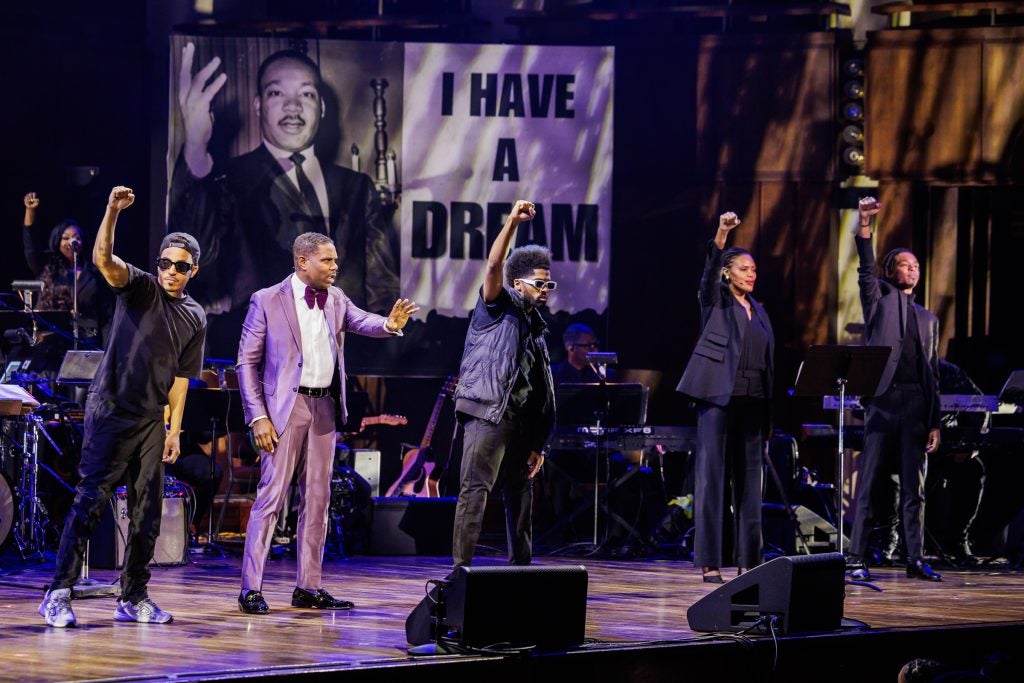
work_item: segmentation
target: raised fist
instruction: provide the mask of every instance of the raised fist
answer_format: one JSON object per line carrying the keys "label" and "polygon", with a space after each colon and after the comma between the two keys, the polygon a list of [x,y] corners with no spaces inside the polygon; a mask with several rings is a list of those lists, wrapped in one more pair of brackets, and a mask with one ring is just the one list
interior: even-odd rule
{"label": "raised fist", "polygon": [[518,200],[515,204],[512,210],[512,215],[516,222],[523,222],[532,220],[536,214],[536,209],[534,203],[524,200]]}
{"label": "raised fist", "polygon": [[721,215],[719,221],[719,229],[727,231],[730,231],[739,225],[741,222],[738,216],[733,212],[726,212]]}
{"label": "raised fist", "polygon": [[108,202],[108,207],[120,211],[132,205],[135,199],[135,196],[132,189],[124,186],[117,186],[112,189]]}

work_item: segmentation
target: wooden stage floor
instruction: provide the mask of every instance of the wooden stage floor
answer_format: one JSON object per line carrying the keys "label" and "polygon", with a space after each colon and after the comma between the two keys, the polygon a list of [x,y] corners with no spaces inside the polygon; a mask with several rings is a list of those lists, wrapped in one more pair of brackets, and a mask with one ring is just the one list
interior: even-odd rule
{"label": "wooden stage floor", "polygon": [[[292,559],[270,561],[263,591],[272,611],[266,616],[246,616],[237,609],[240,558],[229,557],[166,569],[155,568],[149,592],[159,605],[176,615],[171,625],[142,625],[113,622],[113,597],[84,599],[73,602],[80,625],[75,629],[49,629],[36,612],[51,565],[5,572],[0,578],[0,681],[207,679],[225,671],[234,678],[332,670],[331,678],[386,667],[395,675],[374,680],[397,680],[398,669],[413,662],[405,653],[404,620],[423,595],[425,581],[447,575],[449,558],[401,557],[359,557],[325,562],[325,585],[334,595],[355,601],[355,611],[334,613],[290,608],[295,566]],[[684,616],[688,607],[712,589],[689,562],[674,560],[606,560],[540,557],[537,564],[584,564],[590,573],[586,636],[599,648],[638,648],[656,641],[683,642],[695,638]],[[932,584],[905,578],[901,569],[880,569],[875,580],[884,593],[853,585],[846,588],[845,616],[868,623],[872,629],[900,631],[1004,622],[1024,623],[1024,584],[1021,573],[1008,570],[946,572],[943,584]],[[114,581],[116,572],[93,571],[93,579]],[[497,557],[482,557],[478,566],[501,564]]]}

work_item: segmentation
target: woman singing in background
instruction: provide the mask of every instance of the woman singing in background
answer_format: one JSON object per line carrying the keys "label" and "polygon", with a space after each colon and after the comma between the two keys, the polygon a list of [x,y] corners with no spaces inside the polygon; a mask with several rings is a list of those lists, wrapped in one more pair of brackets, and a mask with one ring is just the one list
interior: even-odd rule
{"label": "woman singing in background", "polygon": [[721,214],[716,236],[708,245],[708,254],[699,289],[702,333],[676,389],[697,401],[698,428],[695,468],[695,564],[701,566],[704,582],[722,583],[720,568],[723,564],[723,526],[727,500],[735,512],[734,546],[739,575],[761,562],[762,449],[766,436],[772,387],[774,339],[770,321],[764,308],[750,296],[756,279],[756,265],[749,251],[735,247],[724,250],[729,233],[741,222],[734,212]]}
{"label": "woman singing in background", "polygon": [[[51,230],[44,251],[38,228],[34,228],[40,200],[33,191],[24,196],[25,211],[24,222],[24,249],[26,262],[36,277],[43,281],[45,286],[35,306],[36,310],[71,311],[75,308],[74,295],[74,281],[78,279],[78,302],[80,337],[93,339],[100,347],[111,320],[114,301],[112,292],[101,279],[91,260],[91,250],[86,248],[80,227],[75,220],[64,220]],[[78,251],[76,272],[74,253]]]}

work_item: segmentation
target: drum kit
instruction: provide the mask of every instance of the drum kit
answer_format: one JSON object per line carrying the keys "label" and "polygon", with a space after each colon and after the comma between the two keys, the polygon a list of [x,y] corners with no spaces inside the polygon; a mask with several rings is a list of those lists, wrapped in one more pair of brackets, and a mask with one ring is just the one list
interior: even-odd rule
{"label": "drum kit", "polygon": [[67,475],[77,469],[76,444],[80,442],[81,426],[72,413],[55,404],[41,405],[25,388],[17,384],[0,384],[0,546],[11,540],[23,559],[42,554],[57,530],[55,514],[65,511],[75,490]]}

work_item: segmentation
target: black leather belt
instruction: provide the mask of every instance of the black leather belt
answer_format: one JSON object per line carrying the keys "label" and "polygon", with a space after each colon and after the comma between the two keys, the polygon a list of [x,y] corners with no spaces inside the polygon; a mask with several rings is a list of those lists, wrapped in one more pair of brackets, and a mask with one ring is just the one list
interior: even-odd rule
{"label": "black leather belt", "polygon": [[327,397],[329,395],[330,387],[325,387],[319,388],[299,386],[297,389],[297,393],[306,395],[315,398]]}

